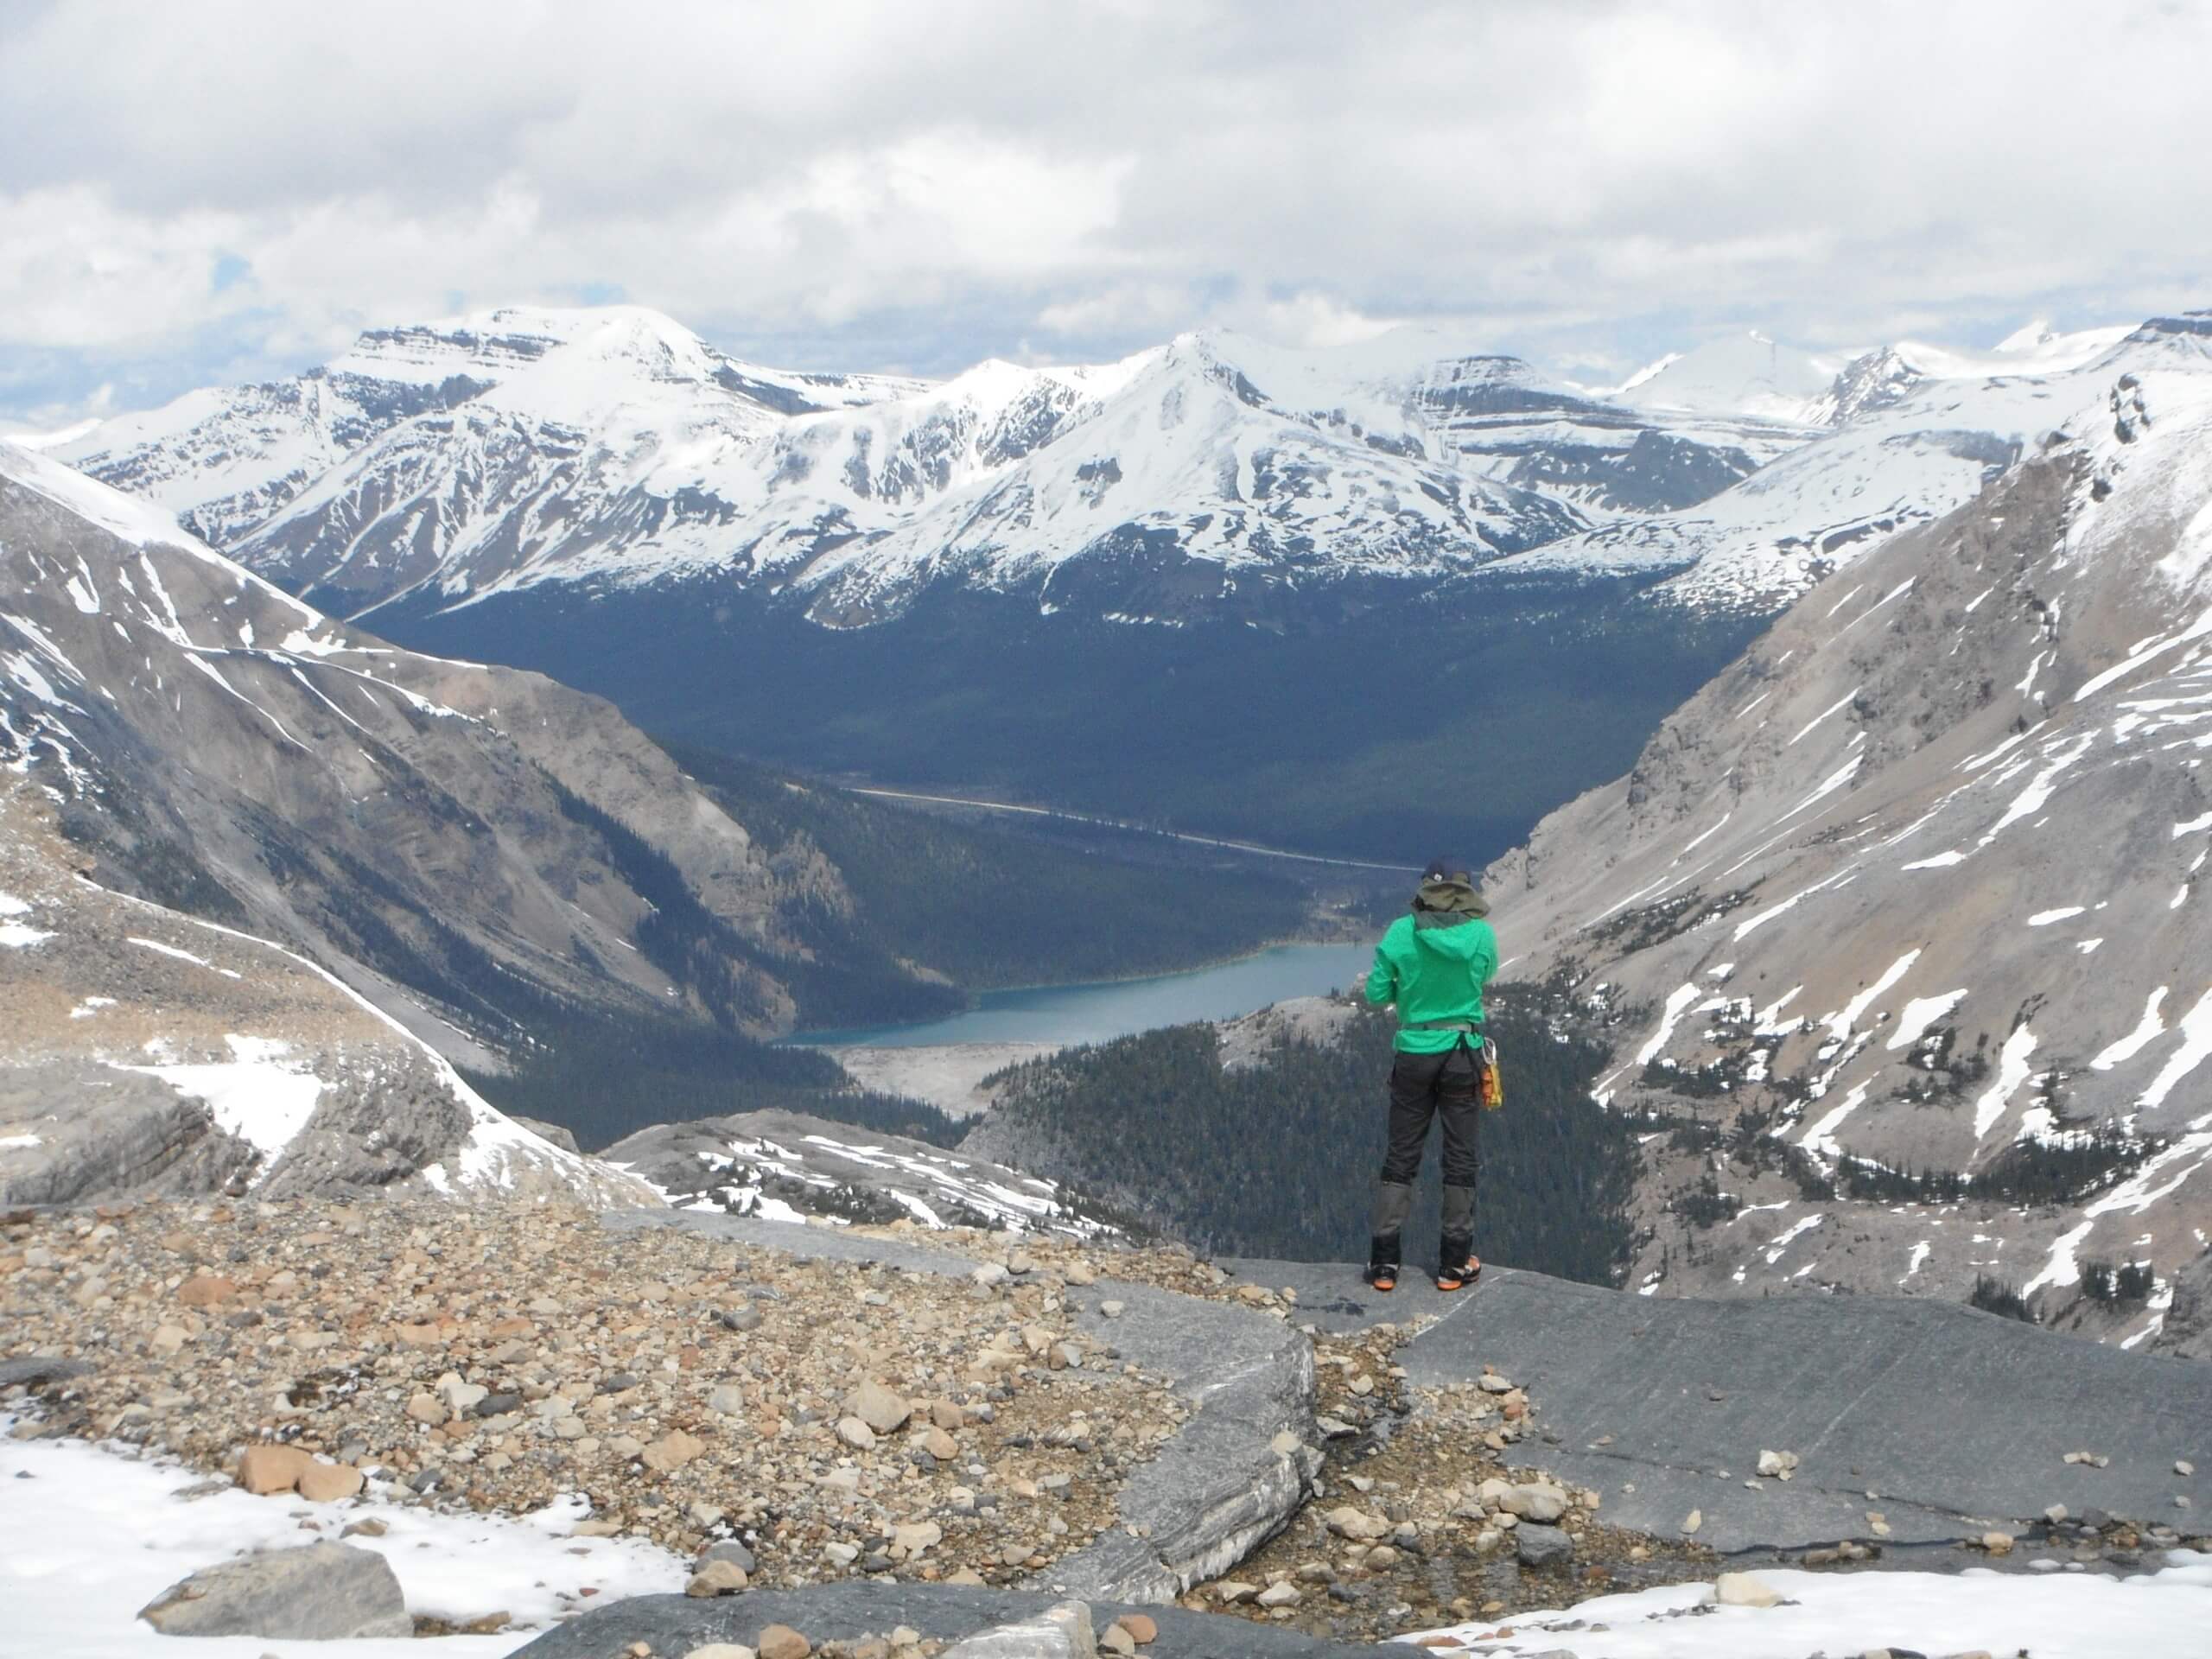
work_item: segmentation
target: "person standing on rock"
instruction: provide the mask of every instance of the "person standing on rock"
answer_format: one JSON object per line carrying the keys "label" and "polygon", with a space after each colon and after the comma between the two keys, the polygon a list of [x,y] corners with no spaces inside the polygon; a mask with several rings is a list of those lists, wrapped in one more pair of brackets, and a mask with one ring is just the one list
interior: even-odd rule
{"label": "person standing on rock", "polygon": [[1440,857],[1427,865],[1410,909],[1383,934],[1364,988],[1368,1001],[1377,1007],[1395,1004],[1399,1025],[1389,1088],[1388,1149],[1375,1194],[1366,1281],[1379,1291],[1394,1290],[1402,1266],[1402,1236],[1433,1119],[1441,1118],[1442,1224],[1436,1283],[1439,1291],[1456,1291],[1472,1282],[1481,1269],[1471,1246],[1478,1160],[1477,1127],[1485,1069],[1483,990],[1498,967],[1497,942],[1486,917],[1489,906],[1462,861]]}

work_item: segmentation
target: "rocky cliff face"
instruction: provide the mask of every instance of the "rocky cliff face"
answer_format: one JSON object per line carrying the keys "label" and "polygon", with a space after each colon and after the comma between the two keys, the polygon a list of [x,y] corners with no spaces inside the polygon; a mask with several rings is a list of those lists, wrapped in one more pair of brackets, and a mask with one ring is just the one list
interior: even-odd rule
{"label": "rocky cliff face", "polygon": [[834,869],[800,842],[773,861],[607,705],[540,678],[398,652],[327,620],[208,550],[162,514],[26,451],[0,444],[0,981],[10,1006],[1,1147],[8,1192],[55,1199],[140,1188],[197,1190],[243,1181],[277,1191],[537,1179],[639,1196],[641,1191],[514,1128],[461,1085],[447,1060],[482,1066],[550,1019],[678,1016],[776,1031],[795,1008],[786,977],[848,903]]}
{"label": "rocky cliff face", "polygon": [[[571,1003],[601,1012],[690,1010],[764,1033],[786,1027],[795,1007],[785,980],[814,943],[809,921],[849,908],[835,869],[802,844],[773,861],[608,705],[535,676],[422,657],[339,626],[200,544],[162,515],[22,450],[0,448],[0,561],[10,594],[0,616],[0,762],[41,788],[58,827],[109,885],[307,947],[397,1016],[468,1056],[473,1038],[496,1042],[543,1007]],[[716,935],[709,952],[672,935],[684,925]]]}
{"label": "rocky cliff face", "polygon": [[2202,874],[2212,841],[2203,722],[2212,702],[2212,385],[2202,334],[2180,319],[2139,331],[2088,404],[2059,411],[2048,442],[1960,512],[1901,537],[1799,601],[1764,639],[1665,724],[1629,776],[1554,814],[1488,876],[1514,975],[1567,974],[1589,998],[1637,1012],[1605,1088],[1614,1103],[1697,1122],[1649,1147],[1649,1243],[1636,1268],[1645,1290],[1824,1288],[1961,1296],[1982,1276],[2022,1292],[2043,1318],[2135,1344],[2202,1346],[2202,1283],[2212,1217],[2212,982]]}
{"label": "rocky cliff face", "polygon": [[0,778],[0,1205],[88,1204],[131,1197],[254,1192],[260,1197],[366,1193],[556,1196],[596,1204],[658,1203],[645,1185],[523,1128],[482,1102],[438,1053],[337,978],[284,946],[107,888],[84,873],[85,856],[56,833],[51,804],[35,784]]}

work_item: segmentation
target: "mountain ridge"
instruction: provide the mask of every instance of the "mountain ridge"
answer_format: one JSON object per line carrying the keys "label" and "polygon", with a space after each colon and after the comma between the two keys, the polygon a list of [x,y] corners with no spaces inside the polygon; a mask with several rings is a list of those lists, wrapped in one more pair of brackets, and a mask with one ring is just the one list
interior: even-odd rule
{"label": "mountain ridge", "polygon": [[[1980,1275],[2024,1291],[2045,1316],[2124,1341],[2198,1352],[2206,1339],[2212,1127],[2201,1115],[2205,940],[2198,879],[2208,810],[2196,726],[2208,666],[2212,321],[2197,313],[2138,329],[2088,398],[2056,412],[2050,437],[1963,508],[1898,537],[1800,601],[1764,638],[1661,727],[1629,775],[1560,810],[1486,878],[1516,940],[1516,976],[1566,971],[1608,1007],[1642,1014],[1599,1091],[1696,1121],[1656,1153],[1649,1236],[1635,1270],[1647,1291],[1793,1285],[1966,1290]],[[2152,1282],[2115,1302],[2111,1269],[2139,1262]]]}

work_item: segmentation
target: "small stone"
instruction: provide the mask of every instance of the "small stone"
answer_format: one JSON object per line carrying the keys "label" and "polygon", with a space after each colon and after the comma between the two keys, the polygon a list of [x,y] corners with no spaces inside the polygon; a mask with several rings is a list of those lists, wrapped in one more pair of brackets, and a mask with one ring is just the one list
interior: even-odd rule
{"label": "small stone", "polygon": [[1259,1605],[1270,1609],[1296,1606],[1303,1601],[1302,1592],[1293,1583],[1283,1581],[1272,1585],[1257,1594],[1255,1600]]}
{"label": "small stone", "polygon": [[711,1390],[708,1397],[709,1408],[720,1414],[728,1416],[741,1416],[747,1408],[743,1389],[736,1384],[721,1384]]}
{"label": "small stone", "polygon": [[847,1416],[841,1419],[836,1426],[836,1433],[839,1440],[853,1449],[864,1451],[871,1449],[876,1445],[876,1436],[868,1425],[856,1417]]}
{"label": "small stone", "polygon": [[1792,1452],[1762,1450],[1758,1457],[1757,1471],[1760,1477],[1789,1480],[1799,1465],[1798,1455]]}
{"label": "small stone", "polygon": [[2063,1503],[2055,1503],[2047,1507],[2043,1512],[2046,1522],[2053,1525],[2056,1525],[2064,1522],[2069,1518],[2069,1510]]}
{"label": "small stone", "polygon": [[1100,1650],[1116,1656],[1118,1659],[1133,1659],[1138,1649],[1138,1644],[1127,1629],[1117,1621],[1108,1628],[1097,1639]]}
{"label": "small stone", "polygon": [[689,1463],[703,1453],[707,1448],[703,1441],[680,1429],[671,1431],[659,1440],[645,1446],[641,1455],[646,1465],[656,1471],[665,1474]]}
{"label": "small stone", "polygon": [[1769,1609],[1778,1605],[1783,1599],[1770,1586],[1751,1573],[1720,1573],[1714,1583],[1714,1599],[1719,1605]]}
{"label": "small stone", "polygon": [[1329,1531],[1340,1537],[1355,1541],[1370,1541],[1386,1536],[1391,1529],[1390,1523],[1351,1506],[1344,1506],[1329,1512],[1324,1519]]}
{"label": "small stone", "polygon": [[1694,1509],[1686,1518],[1680,1529],[1686,1535],[1694,1535],[1700,1529],[1703,1519],[1701,1510]]}
{"label": "small stone", "polygon": [[1126,1311],[1126,1304],[1119,1300],[1106,1300],[1099,1304],[1099,1312],[1102,1317],[1109,1320],[1121,1318]]}
{"label": "small stone", "polygon": [[880,1382],[870,1379],[851,1392],[842,1403],[846,1416],[858,1419],[877,1435],[891,1434],[905,1425],[912,1414],[908,1402]]}
{"label": "small stone", "polygon": [[749,1579],[747,1572],[731,1561],[717,1560],[705,1563],[687,1583],[684,1593],[692,1598],[709,1598],[741,1592],[747,1588]]}
{"label": "small stone", "polygon": [[738,1643],[714,1643],[692,1648],[683,1656],[683,1659],[757,1659],[755,1649]]}
{"label": "small stone", "polygon": [[1992,1555],[2009,1554],[2014,1547],[2014,1539],[2011,1534],[1998,1530],[1991,1530],[1981,1535],[1980,1546]]}
{"label": "small stone", "polygon": [[957,1456],[958,1444],[950,1434],[942,1428],[931,1427],[919,1437],[922,1446],[931,1457],[941,1462],[949,1462]]}
{"label": "small stone", "polygon": [[1531,1522],[1520,1525],[1514,1533],[1516,1554],[1523,1567],[1540,1567],[1565,1563],[1572,1559],[1574,1553],[1574,1542],[1570,1535],[1558,1528],[1539,1523]]}
{"label": "small stone", "polygon": [[1011,1276],[1003,1264],[990,1262],[977,1267],[969,1275],[971,1281],[980,1287],[987,1290],[995,1289],[1007,1283]]}
{"label": "small stone", "polygon": [[2196,1471],[2194,1463],[2186,1459],[2176,1460],[2172,1469],[2177,1475],[2186,1478],[2193,1476]]}
{"label": "small stone", "polygon": [[1494,1372],[1486,1372],[1477,1378],[1477,1387],[1483,1392],[1501,1396],[1514,1391],[1516,1385],[1503,1376]]}
{"label": "small stone", "polygon": [[302,1473],[314,1463],[308,1454],[293,1446],[259,1443],[248,1447],[240,1457],[236,1476],[240,1486],[253,1495],[272,1495],[293,1491]]}
{"label": "small stone", "polygon": [[1378,1545],[1370,1549],[1362,1561],[1362,1566],[1368,1570],[1378,1572],[1389,1570],[1396,1566],[1399,1557],[1397,1549],[1387,1545]]}
{"label": "small stone", "polygon": [[811,1644],[805,1637],[788,1625],[774,1624],[763,1628],[756,1643],[758,1659],[809,1659],[813,1651]]}
{"label": "small stone", "polygon": [[305,1500],[318,1503],[339,1502],[355,1496],[362,1491],[365,1480],[361,1471],[349,1464],[325,1464],[311,1461],[297,1475],[296,1490]]}
{"label": "small stone", "polygon": [[893,1543],[910,1558],[925,1553],[942,1541],[943,1531],[940,1524],[932,1521],[897,1525],[893,1528]]}
{"label": "small stone", "polygon": [[1124,1614],[1116,1620],[1116,1624],[1127,1630],[1136,1643],[1141,1646],[1147,1645],[1157,1639],[1158,1630],[1156,1621],[1147,1614],[1132,1612]]}
{"label": "small stone", "polygon": [[205,1307],[222,1305],[234,1299],[238,1294],[238,1287],[230,1279],[215,1275],[199,1274],[187,1278],[180,1286],[176,1293],[176,1300],[185,1306]]}
{"label": "small stone", "polygon": [[426,1426],[435,1427],[446,1423],[450,1414],[444,1402],[433,1394],[417,1392],[410,1398],[404,1408],[406,1416]]}
{"label": "small stone", "polygon": [[725,1561],[735,1566],[748,1575],[756,1570],[757,1564],[753,1554],[745,1544],[736,1540],[723,1540],[710,1545],[701,1552],[695,1563],[695,1572],[703,1570],[709,1563]]}
{"label": "small stone", "polygon": [[1213,1593],[1217,1599],[1224,1605],[1236,1605],[1254,1600],[1258,1595],[1258,1586],[1243,1581],[1225,1580],[1213,1586]]}
{"label": "small stone", "polygon": [[1089,1287],[1096,1282],[1096,1273],[1086,1264],[1079,1261],[1070,1263],[1065,1270],[1064,1276],[1068,1284],[1079,1287]]}

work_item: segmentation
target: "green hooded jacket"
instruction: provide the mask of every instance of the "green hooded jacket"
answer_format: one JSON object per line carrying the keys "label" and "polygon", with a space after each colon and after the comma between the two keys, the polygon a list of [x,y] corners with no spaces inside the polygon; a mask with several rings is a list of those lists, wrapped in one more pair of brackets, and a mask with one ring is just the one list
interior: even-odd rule
{"label": "green hooded jacket", "polygon": [[[1425,885],[1414,912],[1395,921],[1380,941],[1364,989],[1369,1002],[1379,1007],[1395,1002],[1400,1026],[1395,1046],[1399,1052],[1428,1054],[1448,1052],[1465,1039],[1478,1046],[1484,1017],[1483,989],[1497,970],[1498,957],[1495,932],[1483,916],[1488,907],[1479,895],[1457,885]],[[1478,1028],[1472,1033],[1415,1028],[1433,1021],[1464,1021]]]}

